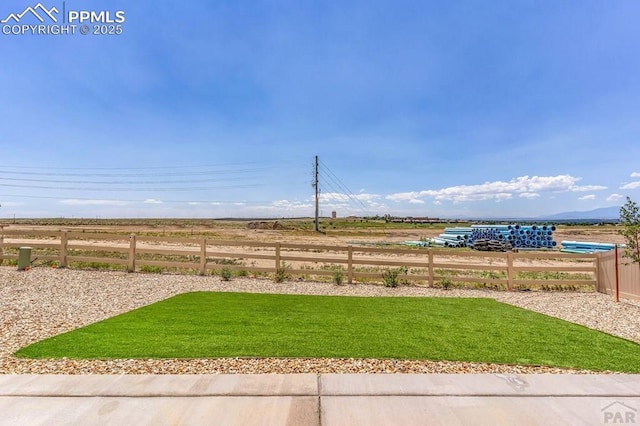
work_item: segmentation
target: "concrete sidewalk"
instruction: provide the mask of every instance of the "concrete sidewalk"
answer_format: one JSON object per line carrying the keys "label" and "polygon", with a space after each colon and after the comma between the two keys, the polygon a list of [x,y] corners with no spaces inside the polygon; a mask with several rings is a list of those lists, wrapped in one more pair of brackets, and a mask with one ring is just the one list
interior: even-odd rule
{"label": "concrete sidewalk", "polygon": [[227,425],[474,425],[561,425],[640,424],[640,375],[443,375],[418,375],[301,374],[297,375],[232,375],[128,376],[0,375],[0,425],[105,425],[200,425],[204,424]]}

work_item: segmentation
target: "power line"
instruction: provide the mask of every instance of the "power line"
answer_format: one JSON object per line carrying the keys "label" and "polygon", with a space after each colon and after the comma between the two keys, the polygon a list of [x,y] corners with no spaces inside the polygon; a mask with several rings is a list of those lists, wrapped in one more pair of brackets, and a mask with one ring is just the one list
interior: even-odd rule
{"label": "power line", "polygon": [[[224,203],[231,204],[235,203],[256,204],[262,204],[271,202],[273,200],[254,200],[250,201],[246,200],[161,200],[162,203],[197,203],[201,204],[220,203]],[[72,197],[74,198],[66,197],[44,196],[13,194],[0,194],[0,197],[40,199],[61,200],[68,200],[91,201],[95,200],[95,197],[91,198],[83,197]],[[101,198],[100,201],[117,202],[131,202],[133,203],[138,202],[143,203],[149,199],[105,199]]]}
{"label": "power line", "polygon": [[40,166],[27,166],[19,165],[21,166],[9,165],[0,165],[0,168],[23,169],[54,170],[160,170],[183,169],[204,168],[235,166],[240,166],[262,164],[268,164],[264,162],[244,162],[242,163],[226,163],[203,165],[191,165],[169,166],[152,166],[130,167],[70,167]]}
{"label": "power line", "polygon": [[[217,205],[245,204],[251,206],[266,204],[270,205],[274,200],[228,200],[232,197],[243,197],[252,191],[233,190],[267,186],[270,178],[285,179],[289,182],[300,174],[293,174],[290,169],[279,164],[262,162],[180,166],[148,167],[45,167],[0,165],[0,189],[10,193],[14,191],[18,194],[0,195],[3,198],[39,199],[43,200],[120,202],[135,203],[154,202],[156,197],[159,203]],[[222,191],[225,190],[224,200],[216,199],[190,200],[186,197],[208,198],[219,193],[205,191]],[[278,171],[278,175],[268,172],[274,169]]]}
{"label": "power line", "polygon": [[114,191],[123,192],[154,191],[164,192],[175,191],[186,191],[209,190],[225,189],[246,188],[264,186],[264,184],[231,185],[224,186],[204,187],[191,187],[151,188],[118,188],[98,187],[94,188],[90,187],[59,187],[55,186],[33,185],[8,184],[0,183],[0,186],[5,187],[37,189],[60,190],[85,191]]}
{"label": "power line", "polygon": [[[273,166],[264,166],[265,163],[237,163],[239,164],[152,167],[112,167],[96,168],[80,167],[76,168],[46,167],[37,167],[38,171],[31,171],[36,167],[28,166],[0,166],[0,187],[40,190],[75,191],[108,191],[129,192],[146,191],[169,192],[249,188],[265,185],[261,175]],[[121,172],[96,173],[96,170],[117,170]],[[191,186],[195,184],[208,184],[213,185]],[[257,164],[262,167],[246,167]],[[228,168],[237,165],[243,168]],[[236,184],[228,184],[231,182],[239,182]]]}
{"label": "power line", "polygon": [[17,178],[8,178],[0,177],[0,182],[5,181],[34,182],[60,183],[67,184],[97,184],[112,185],[135,184],[147,185],[164,184],[180,184],[201,183],[214,182],[237,181],[250,179],[248,177],[228,178],[218,179],[220,178],[212,179],[174,180],[144,181],[120,181],[116,180],[102,181],[83,181],[75,180],[71,181],[67,180],[45,179]]}
{"label": "power line", "polygon": [[224,174],[253,173],[269,170],[275,168],[275,167],[266,167],[246,169],[217,170],[195,171],[190,171],[177,173],[175,172],[151,173],[69,173],[47,172],[27,172],[0,170],[0,174],[7,175],[48,176],[86,177],[99,177],[114,178],[141,177],[190,176],[215,175]]}
{"label": "power line", "polygon": [[[367,206],[337,177],[324,163],[320,163],[322,169],[328,172],[326,176],[338,186],[346,197],[355,204],[359,204],[362,207],[363,211],[367,211]],[[335,192],[340,192],[339,190]]]}

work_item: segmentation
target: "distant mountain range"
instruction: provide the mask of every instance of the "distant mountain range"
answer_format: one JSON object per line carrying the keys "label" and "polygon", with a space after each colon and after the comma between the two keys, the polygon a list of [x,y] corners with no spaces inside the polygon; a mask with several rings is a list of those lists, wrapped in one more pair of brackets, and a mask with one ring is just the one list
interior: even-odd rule
{"label": "distant mountain range", "polygon": [[614,220],[619,218],[620,207],[614,206],[585,211],[576,211],[559,213],[551,215],[548,215],[538,218],[542,220],[599,220],[597,219],[606,220]]}
{"label": "distant mountain range", "polygon": [[578,211],[564,212],[534,217],[522,217],[524,216],[510,217],[505,216],[497,217],[486,217],[458,216],[449,219],[455,219],[465,221],[478,221],[482,222],[486,221],[499,222],[513,222],[515,223],[524,221],[529,222],[575,222],[596,223],[604,221],[609,222],[617,222],[619,219],[619,213],[620,207],[613,206],[586,211]]}

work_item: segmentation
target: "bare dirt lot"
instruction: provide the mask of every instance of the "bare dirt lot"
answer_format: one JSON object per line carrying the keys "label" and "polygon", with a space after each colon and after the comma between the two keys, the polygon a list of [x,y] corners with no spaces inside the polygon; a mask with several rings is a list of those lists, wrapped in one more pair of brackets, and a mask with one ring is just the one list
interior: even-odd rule
{"label": "bare dirt lot", "polygon": [[[320,225],[320,232],[315,232],[312,219],[252,220],[175,219],[50,219],[28,220],[24,219],[11,223],[0,223],[4,230],[51,231],[67,230],[76,232],[127,235],[133,233],[141,237],[149,236],[160,237],[206,238],[209,245],[217,240],[324,245],[337,246],[393,246],[405,241],[436,237],[448,227],[469,226],[469,223],[388,223],[383,220],[351,219],[322,219]],[[554,237],[559,246],[563,240],[602,242],[623,242],[622,237],[618,233],[618,227],[614,225],[557,225]],[[140,241],[137,247],[170,250],[180,249],[193,251],[196,256],[199,251],[198,244],[161,241]],[[105,247],[128,247],[128,239],[117,241],[88,238],[81,244]],[[446,263],[492,263],[495,259],[468,258],[453,256],[445,258]],[[546,259],[526,261],[527,265],[561,266],[564,262]],[[259,259],[250,262],[251,267],[272,267],[273,261]],[[227,247],[223,250],[228,253],[243,253],[247,247]],[[23,243],[22,237],[5,236],[4,242]],[[46,236],[23,241],[30,244],[47,242]],[[250,248],[251,251],[269,252],[272,248]],[[370,254],[367,258],[376,259],[389,255],[383,254]],[[458,253],[458,249],[452,249],[451,254]],[[392,260],[412,260],[396,258]],[[301,267],[294,262],[293,267]]]}
{"label": "bare dirt lot", "polygon": [[[23,219],[15,221],[0,221],[5,230],[61,230],[123,234],[134,233],[140,235],[192,237],[204,237],[225,240],[275,241],[308,244],[346,244],[362,242],[370,244],[398,243],[407,240],[418,240],[422,238],[432,238],[443,232],[446,227],[469,226],[469,223],[434,223],[422,224],[400,223],[387,223],[383,220],[349,219],[321,219],[319,232],[315,232],[312,219],[250,220],[216,219]],[[553,237],[558,244],[563,240],[608,243],[624,243],[623,239],[618,233],[619,227],[614,225],[569,225],[557,224]]]}

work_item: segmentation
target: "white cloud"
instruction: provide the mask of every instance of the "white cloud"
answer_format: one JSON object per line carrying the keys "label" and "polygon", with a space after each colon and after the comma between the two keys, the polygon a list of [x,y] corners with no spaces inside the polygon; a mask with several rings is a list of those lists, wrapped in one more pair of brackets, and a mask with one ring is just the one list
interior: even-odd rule
{"label": "white cloud", "polygon": [[576,192],[589,192],[593,191],[606,190],[607,188],[606,186],[594,185],[586,185],[584,186],[575,186],[571,188],[571,191]]}
{"label": "white cloud", "polygon": [[416,204],[424,204],[425,202],[425,201],[418,199],[413,199],[409,200],[409,203]]}
{"label": "white cloud", "polygon": [[533,199],[541,197],[540,196],[540,194],[532,192],[522,192],[524,193],[520,193],[519,196],[521,198]]}
{"label": "white cloud", "polygon": [[375,200],[381,198],[381,196],[377,194],[363,193],[358,194],[352,197],[354,198],[361,201],[370,201]]}
{"label": "white cloud", "polygon": [[[321,209],[328,210],[334,210],[339,212],[343,215],[355,214],[360,215],[378,211],[386,209],[387,207],[377,201],[382,197],[377,194],[366,193],[352,194],[348,194],[337,192],[319,193]],[[313,207],[314,200],[307,200],[307,203],[303,207],[308,211]]]}
{"label": "white cloud", "polygon": [[579,200],[594,200],[596,199],[596,195],[592,194],[590,194],[579,198]]}
{"label": "white cloud", "polygon": [[[298,201],[300,200],[288,200],[282,199],[280,200],[276,200],[266,205],[260,205],[246,206],[246,210],[251,212],[255,215],[278,215],[309,216],[313,215],[314,208],[314,204],[308,200]],[[332,209],[330,205],[325,204],[321,206],[324,209]]]}
{"label": "white cloud", "polygon": [[631,173],[630,177],[635,178],[640,178],[640,172],[635,172]]}
{"label": "white cloud", "polygon": [[305,209],[309,210],[313,208],[315,204],[308,202],[295,201],[283,200],[277,200],[272,202],[272,206],[266,206],[275,210],[279,209],[292,210]]}
{"label": "white cloud", "polygon": [[320,193],[318,198],[322,201],[329,201],[348,202],[349,198],[346,194],[340,193]]}
{"label": "white cloud", "polygon": [[[382,197],[376,194],[363,193],[355,194],[333,193],[327,192],[319,194],[321,215],[327,215],[332,211],[337,211],[339,216],[346,216],[351,214],[360,215],[386,210],[387,206],[376,201]],[[265,204],[255,205],[247,205],[243,206],[243,211],[251,215],[260,217],[272,215],[283,216],[312,216],[314,211],[315,201],[313,197],[305,199],[297,200],[278,199]]]}
{"label": "white cloud", "polygon": [[153,199],[147,199],[142,202],[145,204],[162,204],[163,202],[159,200]]}
{"label": "white cloud", "polygon": [[621,200],[623,197],[623,195],[615,193],[606,198],[606,201],[613,202],[615,202]]}
{"label": "white cloud", "polygon": [[354,200],[363,201],[370,201],[375,200],[380,198],[380,195],[376,194],[363,193],[355,194],[350,194],[331,192],[321,193],[320,192],[319,197],[321,201],[345,202],[353,202]]}
{"label": "white cloud", "polygon": [[594,185],[577,186],[581,178],[568,175],[558,175],[556,176],[523,176],[514,178],[509,181],[496,181],[473,185],[462,185],[433,190],[427,190],[389,194],[385,198],[392,201],[401,202],[410,202],[415,199],[430,198],[441,201],[463,202],[467,201],[502,200],[509,199],[516,195],[526,198],[535,198],[544,192],[578,192],[604,190],[606,186]]}
{"label": "white cloud", "polygon": [[495,198],[496,202],[501,202],[499,201],[507,200],[512,198],[512,194],[510,193],[499,193],[495,195]]}
{"label": "white cloud", "polygon": [[0,202],[0,207],[14,207],[23,206],[24,204],[25,203],[17,202],[2,202],[1,204]]}
{"label": "white cloud", "polygon": [[128,202],[119,200],[107,200],[95,199],[91,200],[79,199],[67,199],[59,201],[61,204],[75,206],[87,206],[91,205],[96,206],[123,206],[128,205]]}
{"label": "white cloud", "polygon": [[[337,211],[342,217],[351,214],[361,215],[388,209],[385,205],[376,201],[382,197],[377,194],[362,193],[356,194],[347,194],[336,192],[319,193],[321,214],[326,214],[331,211]],[[278,214],[297,215],[312,215],[316,201],[310,197],[309,199],[292,201],[283,199],[274,201],[269,204],[249,207],[249,209],[257,214],[272,214],[277,211]],[[419,199],[420,204],[425,202]]]}
{"label": "white cloud", "polygon": [[420,193],[416,192],[406,192],[404,193],[398,193],[387,195],[385,198],[392,201],[411,201],[409,200],[415,199],[420,196]]}
{"label": "white cloud", "polygon": [[522,186],[521,192],[533,192],[556,191],[569,191],[574,189],[576,182],[580,181],[581,178],[568,175],[559,175],[555,176],[535,176],[531,177],[527,176],[519,177],[510,181],[518,186]]}
{"label": "white cloud", "polygon": [[637,182],[633,182],[627,183],[621,186],[620,189],[635,189],[640,188],[640,181],[635,181]]}

